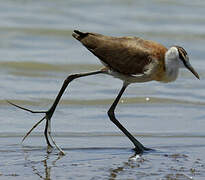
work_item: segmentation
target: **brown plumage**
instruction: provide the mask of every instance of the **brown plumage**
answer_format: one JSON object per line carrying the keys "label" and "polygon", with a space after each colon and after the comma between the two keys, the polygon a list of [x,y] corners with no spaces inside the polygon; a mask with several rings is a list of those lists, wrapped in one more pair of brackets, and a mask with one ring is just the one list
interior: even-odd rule
{"label": "brown plumage", "polygon": [[153,74],[153,80],[161,80],[163,76],[165,70],[164,59],[167,48],[162,45],[152,41],[146,40],[136,37],[115,37],[107,36],[95,33],[85,33],[75,30],[73,34],[73,37],[80,41],[83,45],[103,62],[107,66],[113,70],[126,75],[133,75],[142,74],[146,71],[149,64],[156,60],[159,65],[158,69],[156,74]]}
{"label": "brown plumage", "polygon": [[90,72],[79,73],[71,74],[66,78],[51,107],[46,111],[34,111],[20,106],[10,102],[9,103],[23,110],[33,113],[45,113],[45,116],[41,120],[37,122],[25,136],[23,140],[44,120],[46,120],[45,130],[44,133],[48,147],[48,150],[52,148],[51,141],[63,156],[64,153],[60,147],[55,142],[51,134],[51,119],[56,108],[59,103],[62,96],[69,84],[75,79],[99,74],[107,74],[119,78],[124,81],[122,87],[107,113],[110,119],[129,139],[133,143],[136,153],[140,154],[151,149],[145,147],[115,118],[115,111],[116,107],[122,95],[130,83],[148,82],[154,80],[164,82],[170,82],[175,81],[178,75],[179,68],[185,67],[189,70],[199,79],[199,75],[190,64],[188,55],[182,47],[178,46],[174,46],[168,49],[161,44],[136,37],[112,37],[94,33],[86,33],[75,30],[72,35],[78,40],[90,51],[101,60],[101,62],[105,65],[102,69]]}

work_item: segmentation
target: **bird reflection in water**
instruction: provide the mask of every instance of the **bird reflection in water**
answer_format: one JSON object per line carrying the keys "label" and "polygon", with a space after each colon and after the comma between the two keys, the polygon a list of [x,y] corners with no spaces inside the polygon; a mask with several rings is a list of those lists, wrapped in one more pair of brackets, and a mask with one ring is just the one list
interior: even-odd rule
{"label": "bird reflection in water", "polygon": [[[29,155],[28,151],[24,150],[25,166],[30,167],[32,168],[33,174],[38,176],[40,180],[41,179],[46,180],[51,180],[51,173],[52,167],[56,166],[56,162],[62,158],[63,156],[58,155],[55,159],[51,161],[50,156],[53,154],[48,154],[48,153],[46,154],[43,160],[32,160],[29,156]],[[42,167],[42,164],[44,168],[44,172],[40,170],[43,168],[41,168],[39,171],[39,167]],[[56,157],[55,155],[54,157]]]}

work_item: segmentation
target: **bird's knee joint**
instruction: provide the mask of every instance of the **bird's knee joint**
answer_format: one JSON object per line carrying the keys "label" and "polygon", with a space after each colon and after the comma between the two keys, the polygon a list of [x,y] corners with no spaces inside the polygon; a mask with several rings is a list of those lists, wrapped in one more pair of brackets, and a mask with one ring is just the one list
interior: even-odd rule
{"label": "bird's knee joint", "polygon": [[114,110],[110,109],[109,110],[107,113],[110,118],[114,117],[115,115]]}
{"label": "bird's knee joint", "polygon": [[64,83],[68,83],[78,77],[78,74],[73,74],[69,75],[65,80]]}

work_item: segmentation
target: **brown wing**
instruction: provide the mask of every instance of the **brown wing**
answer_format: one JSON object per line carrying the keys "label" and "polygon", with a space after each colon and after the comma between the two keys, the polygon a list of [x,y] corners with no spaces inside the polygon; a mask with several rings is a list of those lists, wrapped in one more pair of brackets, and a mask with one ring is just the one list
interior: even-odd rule
{"label": "brown wing", "polygon": [[[77,39],[89,50],[96,56],[106,65],[114,70],[124,74],[139,74],[143,73],[147,65],[151,63],[154,58],[161,61],[164,57],[164,53],[166,52],[166,48],[163,46],[154,42],[145,40],[135,37],[112,37],[94,33],[83,33],[79,31],[74,31],[73,36]],[[161,56],[161,52],[163,52],[163,57]],[[154,46],[160,46],[157,48]]]}

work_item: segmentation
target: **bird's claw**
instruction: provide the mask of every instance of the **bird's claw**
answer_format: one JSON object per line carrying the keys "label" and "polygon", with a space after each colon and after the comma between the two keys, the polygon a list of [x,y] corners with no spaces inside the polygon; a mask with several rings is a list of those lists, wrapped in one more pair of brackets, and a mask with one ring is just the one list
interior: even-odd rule
{"label": "bird's claw", "polygon": [[10,104],[16,107],[25,111],[27,111],[31,113],[45,113],[45,116],[35,124],[34,125],[26,134],[23,138],[22,140],[22,144],[23,142],[30,134],[42,121],[46,119],[46,125],[44,133],[48,147],[47,145],[47,152],[49,153],[51,152],[53,147],[50,142],[48,138],[48,136],[49,136],[52,142],[59,151],[59,155],[65,155],[65,154],[62,150],[55,142],[52,136],[51,135],[51,123],[50,121],[54,111],[53,110],[52,108],[47,111],[34,111],[27,108],[22,107],[13,103],[9,101],[6,101]]}
{"label": "bird's claw", "polygon": [[52,151],[53,147],[51,145],[47,145],[47,152],[49,155]]}

